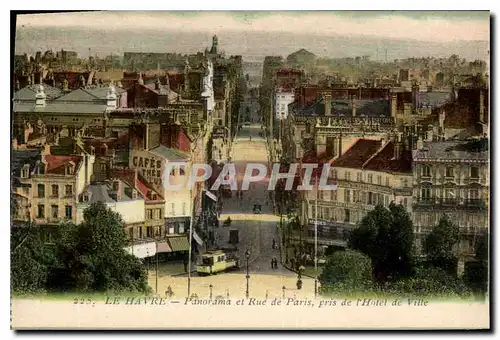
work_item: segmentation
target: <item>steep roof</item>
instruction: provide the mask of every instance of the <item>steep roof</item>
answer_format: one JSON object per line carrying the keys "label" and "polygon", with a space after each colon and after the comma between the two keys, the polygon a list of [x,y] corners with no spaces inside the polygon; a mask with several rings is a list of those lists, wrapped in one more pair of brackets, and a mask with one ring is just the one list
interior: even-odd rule
{"label": "steep roof", "polygon": [[45,174],[52,174],[65,175],[65,167],[69,162],[73,162],[75,165],[75,174],[77,168],[78,170],[79,165],[83,158],[82,156],[72,155],[45,155],[44,158],[46,165]]}
{"label": "steep roof", "polygon": [[[70,92],[63,96],[58,98],[57,101],[72,102],[89,102],[102,101],[106,100],[106,98],[109,88],[108,86],[90,86],[92,87],[80,88]],[[115,91],[118,95],[126,91],[125,90],[115,86]]]}
{"label": "steep roof", "polygon": [[[14,93],[14,100],[19,101],[35,101],[35,98],[39,85],[29,85],[19,90]],[[49,85],[43,84],[44,92],[48,100],[52,100],[61,96],[63,92],[58,88]]]}
{"label": "steep roof", "polygon": [[364,139],[360,138],[343,154],[339,157],[333,160],[331,164],[332,167],[357,168],[362,168],[363,164],[378,151],[382,144],[382,141],[378,140]]}
{"label": "steep roof", "polygon": [[409,150],[402,151],[401,155],[398,159],[394,158],[394,144],[391,140],[383,146],[377,153],[364,164],[363,168],[364,170],[381,171],[387,172],[408,173],[412,173],[412,156]]}

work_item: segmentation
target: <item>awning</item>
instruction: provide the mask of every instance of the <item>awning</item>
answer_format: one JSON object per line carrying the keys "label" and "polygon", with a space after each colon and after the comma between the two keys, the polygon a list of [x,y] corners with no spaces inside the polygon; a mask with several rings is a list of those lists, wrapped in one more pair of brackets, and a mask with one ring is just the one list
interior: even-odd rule
{"label": "awning", "polygon": [[172,250],[167,241],[157,242],[157,252],[159,253],[163,253],[172,252]]}
{"label": "awning", "polygon": [[198,244],[198,245],[203,246],[204,243],[200,236],[196,233],[197,232],[193,230],[193,237]]}
{"label": "awning", "polygon": [[188,238],[185,236],[182,236],[178,237],[168,237],[168,242],[172,251],[172,252],[183,251],[189,251],[189,245]]}

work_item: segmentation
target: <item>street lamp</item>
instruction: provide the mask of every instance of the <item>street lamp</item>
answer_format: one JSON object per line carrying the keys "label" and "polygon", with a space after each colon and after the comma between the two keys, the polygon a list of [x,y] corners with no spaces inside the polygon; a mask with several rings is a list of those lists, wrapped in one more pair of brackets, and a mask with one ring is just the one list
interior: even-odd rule
{"label": "street lamp", "polygon": [[249,261],[250,253],[248,250],[245,252],[246,262],[246,297],[248,300],[249,296],[249,277],[250,279],[249,272]]}

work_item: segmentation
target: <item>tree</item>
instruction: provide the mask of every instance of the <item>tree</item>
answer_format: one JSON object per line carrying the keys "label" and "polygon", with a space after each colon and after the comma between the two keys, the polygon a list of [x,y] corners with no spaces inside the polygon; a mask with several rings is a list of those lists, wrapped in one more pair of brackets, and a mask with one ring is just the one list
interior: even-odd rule
{"label": "tree", "polygon": [[91,204],[84,212],[84,220],[80,225],[68,224],[61,226],[60,233],[56,244],[58,263],[52,274],[49,284],[52,289],[66,291],[79,291],[83,292],[94,291],[104,292],[115,291],[126,291],[145,292],[149,290],[147,283],[147,273],[140,260],[125,251],[127,240],[125,232],[125,227],[120,215],[110,210],[102,202]]}
{"label": "tree", "polygon": [[14,294],[23,294],[40,293],[45,291],[49,269],[54,260],[53,253],[50,248],[44,246],[41,240],[40,229],[31,223],[19,225],[13,225],[11,229],[11,288]]}
{"label": "tree", "polygon": [[324,290],[337,290],[340,288],[353,291],[363,290],[372,285],[372,268],[370,258],[361,253],[349,250],[344,251],[338,251],[329,256],[325,265],[321,273],[318,278]]}
{"label": "tree", "polygon": [[472,261],[467,264],[465,274],[465,278],[470,287],[474,290],[481,293],[485,293],[488,289],[489,277],[489,244],[488,246],[489,237],[488,233],[483,233],[478,239],[475,245],[475,261]]}
{"label": "tree", "polygon": [[358,250],[371,258],[374,278],[381,283],[391,279],[411,276],[413,268],[413,258],[412,254],[413,240],[413,226],[410,217],[402,205],[391,204],[388,209],[379,204],[363,218],[358,227],[353,230],[349,236],[348,243],[348,247],[354,250]]}
{"label": "tree", "polygon": [[415,273],[412,277],[406,278],[392,282],[385,288],[385,292],[394,293],[401,296],[418,298],[423,297],[470,297],[472,293],[465,283],[462,279],[458,279],[448,274],[442,269],[435,267],[429,267],[427,268],[421,267],[416,269]]}
{"label": "tree", "polygon": [[441,268],[447,271],[453,272],[457,271],[455,266],[457,258],[454,248],[460,239],[460,235],[458,226],[452,223],[445,214],[440,220],[437,226],[428,234],[424,240],[424,252],[427,256],[428,261],[434,266]]}

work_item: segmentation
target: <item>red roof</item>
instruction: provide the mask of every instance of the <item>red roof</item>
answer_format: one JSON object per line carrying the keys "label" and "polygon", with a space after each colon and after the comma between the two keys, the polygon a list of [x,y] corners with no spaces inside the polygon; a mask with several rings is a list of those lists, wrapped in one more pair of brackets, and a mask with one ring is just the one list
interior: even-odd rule
{"label": "red roof", "polygon": [[75,171],[83,157],[74,155],[46,155],[44,159],[46,164],[46,168],[45,170],[47,174],[59,174],[64,175],[66,172],[65,165],[72,161],[75,165]]}
{"label": "red roof", "polygon": [[369,159],[364,166],[363,169],[375,171],[397,172],[404,173],[402,172],[412,173],[412,159],[410,150],[402,151],[400,158],[396,159],[394,157],[394,143],[391,141],[384,146],[373,158]]}
{"label": "red roof", "polygon": [[331,164],[332,167],[359,168],[362,168],[363,164],[371,157],[377,152],[382,145],[382,141],[378,140],[364,139],[360,138],[343,154],[338,158],[334,160]]}
{"label": "red roof", "polygon": [[163,197],[153,188],[151,186],[139,173],[135,183],[136,188],[141,194],[144,198],[145,201],[155,201],[147,193],[152,192],[156,194],[158,198],[157,200],[163,200]]}

